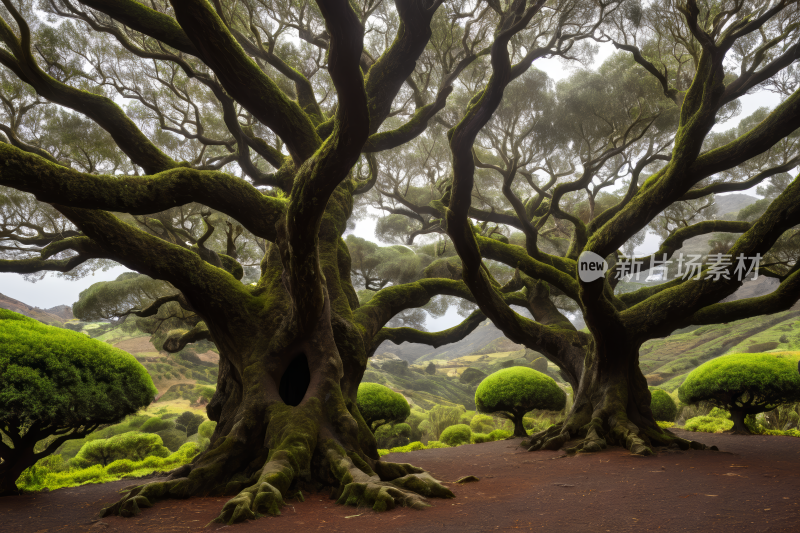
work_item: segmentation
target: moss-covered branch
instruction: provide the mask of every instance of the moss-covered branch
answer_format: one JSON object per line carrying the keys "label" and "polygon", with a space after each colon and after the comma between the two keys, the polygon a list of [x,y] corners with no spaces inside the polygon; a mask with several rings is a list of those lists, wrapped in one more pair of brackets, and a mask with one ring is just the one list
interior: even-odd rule
{"label": "moss-covered branch", "polygon": [[275,223],[285,212],[286,201],[264,195],[245,181],[218,171],[202,171],[186,168],[179,168],[148,176],[115,176],[88,174],[60,166],[7,144],[0,144],[0,158],[4,163],[0,170],[0,185],[32,193],[41,201],[53,202],[74,207],[98,209],[135,214],[147,214],[162,211],[175,206],[197,202],[227,214],[240,222],[254,234],[271,241],[276,240]]}
{"label": "moss-covered branch", "polygon": [[437,332],[425,332],[410,327],[392,328],[383,327],[373,338],[371,346],[368,350],[368,355],[372,354],[382,342],[387,340],[399,345],[405,342],[417,343],[429,345],[435,348],[461,340],[474,331],[487,318],[480,310],[476,310],[456,326]]}

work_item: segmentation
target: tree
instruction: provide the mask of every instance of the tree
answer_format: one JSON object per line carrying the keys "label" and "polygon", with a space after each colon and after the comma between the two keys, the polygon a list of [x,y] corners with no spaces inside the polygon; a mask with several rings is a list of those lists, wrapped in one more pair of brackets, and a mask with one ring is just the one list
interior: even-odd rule
{"label": "tree", "polygon": [[659,389],[651,390],[651,403],[650,407],[654,417],[658,421],[673,422],[677,414],[677,407],[673,399],[666,391]]}
{"label": "tree", "polygon": [[707,362],[691,371],[679,390],[679,397],[682,403],[691,404],[700,401],[708,401],[717,406],[730,412],[733,423],[732,433],[752,434],[745,424],[745,416],[773,410],[782,404],[800,401],[800,377],[796,358],[780,357],[770,354],[731,354],[722,356]]}
{"label": "tree", "polygon": [[476,409],[481,413],[495,413],[513,422],[514,426],[514,436],[521,437],[527,437],[527,433],[523,425],[523,418],[526,413],[535,409],[548,410],[562,410],[566,403],[566,394],[555,382],[552,378],[530,368],[524,367],[512,367],[500,370],[490,375],[480,383],[475,394]]}
{"label": "tree", "polygon": [[[0,308],[0,432],[4,436],[0,445],[0,495],[5,496],[17,493],[16,481],[24,470],[53,452],[66,440],[82,438],[103,425],[116,423],[149,404],[157,392],[147,372],[130,354],[78,333],[42,324],[36,320]],[[37,449],[37,443],[44,440],[44,449]]]}
{"label": "tree", "polygon": [[198,432],[198,428],[205,420],[204,416],[193,413],[190,411],[186,411],[178,416],[175,421],[175,425],[176,429],[184,431],[187,438]]}
{"label": "tree", "polygon": [[403,422],[410,415],[410,407],[403,396],[382,385],[375,383],[363,383],[358,387],[357,404],[360,413],[367,425],[374,430],[382,424]]}
{"label": "tree", "polygon": [[[403,170],[381,179],[365,201],[391,218],[391,228],[403,227],[396,215],[403,214],[409,240],[422,233],[447,235],[460,259],[461,275],[479,309],[510,339],[544,355],[559,368],[575,392],[574,404],[564,421],[534,436],[530,450],[557,449],[572,438],[582,437],[582,451],[595,451],[616,443],[637,454],[652,454],[652,445],[691,444],[658,427],[650,409],[650,391],[637,363],[641,344],[684,327],[724,322],[788,309],[799,298],[796,226],[800,223],[800,180],[785,175],[798,167],[798,89],[796,24],[800,15],[794,3],[686,1],[609,4],[593,38],[619,50],[594,72],[585,69],[554,85],[546,83],[515,48],[528,29],[508,22],[507,31],[497,33],[489,55],[492,70],[469,77],[453,96],[461,105],[446,108],[441,115],[447,139],[418,139],[419,149],[406,151],[409,164],[396,165]],[[663,259],[678,267],[677,252],[688,238],[715,233],[738,235],[727,252],[733,261],[701,262],[697,274],[632,291],[623,284],[635,263],[645,275]],[[715,193],[742,191],[768,183],[771,200],[752,220],[717,220]],[[766,258],[759,271],[782,282],[769,296],[725,302],[745,280],[735,273],[754,269],[758,257]],[[723,133],[711,129],[741,113],[740,97],[758,88],[776,93],[783,101],[773,110],[758,110]],[[664,238],[656,254],[623,262],[622,252],[646,230]],[[577,274],[580,258],[607,262],[605,276],[584,280]],[[497,277],[485,268],[496,261],[515,269],[512,275]],[[506,296],[524,290],[525,302],[517,305]],[[584,320],[589,332],[579,331],[569,318]],[[574,4],[565,1],[555,10],[565,14]],[[423,168],[407,170],[424,153]]]}
{"label": "tree", "polygon": [[[647,454],[653,442],[689,443],[659,429],[649,410],[649,391],[636,363],[640,343],[689,324],[784,309],[798,279],[789,262],[778,294],[756,305],[716,304],[737,289],[738,281],[690,281],[619,295],[613,278],[579,282],[575,268],[581,252],[590,251],[615,264],[617,251],[674,203],[700,200],[716,192],[747,189],[794,167],[795,92],[795,4],[725,1],[722,5],[658,3],[520,0],[480,3],[434,0],[379,2],[242,0],[49,1],[39,10],[7,0],[3,14],[3,131],[9,143],[0,145],[0,184],[15,200],[2,205],[2,270],[35,274],[48,270],[82,275],[113,261],[176,288],[167,298],[203,319],[190,329],[175,332],[164,344],[172,352],[202,338],[214,341],[221,355],[218,385],[207,412],[217,423],[209,449],[172,479],[135,488],[105,513],[133,514],[153,499],[241,491],[221,510],[220,522],[241,521],[276,509],[294,480],[309,470],[317,484],[332,485],[341,501],[389,508],[398,504],[422,506],[421,494],[451,494],[416,468],[382,463],[372,434],[356,408],[357,389],[369,357],[382,342],[416,342],[438,347],[462,338],[488,317],[511,339],[545,355],[567,375],[576,393],[576,405],[564,423],[537,438],[543,447],[558,447],[585,428],[600,405],[606,406],[586,438],[586,451],[608,441]],[[370,206],[384,210],[377,229],[397,245],[418,239],[442,251],[417,280],[387,284],[363,303],[352,284],[352,261],[342,235]],[[710,232],[744,233],[730,253],[763,254],[796,221],[795,181],[779,194],[757,222],[700,220],[709,209],[675,210],[694,219],[671,217],[662,251],[671,255],[687,237]],[[782,93],[786,101],[736,139],[709,136],[712,125],[737,113],[737,98],[759,86]],[[464,322],[440,333],[385,325],[405,311],[452,298],[466,303]],[[595,39],[622,49],[596,72],[582,72],[556,85],[532,65],[544,56],[589,64]],[[568,314],[584,317],[590,333],[578,332]],[[51,221],[39,224],[28,212],[47,208]]]}

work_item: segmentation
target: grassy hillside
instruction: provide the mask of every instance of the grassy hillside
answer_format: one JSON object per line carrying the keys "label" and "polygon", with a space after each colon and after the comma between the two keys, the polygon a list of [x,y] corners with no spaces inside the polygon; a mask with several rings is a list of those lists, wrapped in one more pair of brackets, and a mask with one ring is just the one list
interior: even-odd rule
{"label": "grassy hillside", "polygon": [[672,392],[680,386],[689,372],[704,362],[727,353],[749,353],[800,350],[800,310],[790,310],[785,312],[737,321],[726,324],[708,325],[661,339],[656,339],[646,342],[640,350],[640,366],[650,385]]}

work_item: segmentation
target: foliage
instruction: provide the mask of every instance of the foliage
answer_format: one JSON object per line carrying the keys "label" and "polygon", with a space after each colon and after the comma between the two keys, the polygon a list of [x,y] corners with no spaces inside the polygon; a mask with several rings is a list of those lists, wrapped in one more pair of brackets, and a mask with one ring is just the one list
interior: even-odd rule
{"label": "foliage", "polygon": [[428,412],[428,419],[430,423],[430,432],[437,441],[443,432],[449,427],[458,424],[465,410],[463,406],[455,407],[441,405],[437,405]]}
{"label": "foliage", "polygon": [[522,421],[524,414],[534,409],[549,410],[561,410],[566,406],[567,395],[555,382],[552,378],[528,367],[512,367],[495,372],[482,381],[476,390],[475,399],[478,411],[484,413],[496,413],[515,422],[515,431],[518,436],[524,436],[524,428]]}
{"label": "foliage", "polygon": [[117,460],[104,467],[99,464],[84,468],[63,468],[59,465],[55,466],[43,466],[40,462],[25,471],[18,481],[18,487],[24,491],[53,490],[61,488],[78,486],[88,483],[104,483],[118,480],[124,478],[135,478],[147,476],[155,472],[167,471],[188,463],[201,451],[197,443],[190,442],[183,445],[176,451],[164,457],[150,456],[140,461],[134,461],[127,459]]}
{"label": "foliage", "polygon": [[175,419],[175,428],[185,432],[185,436],[188,437],[198,432],[199,426],[207,419],[201,415],[189,411],[185,411]]}
{"label": "foliage", "polygon": [[159,417],[152,417],[142,424],[139,429],[141,432],[150,433],[158,433],[156,432],[172,429],[175,427],[175,422],[169,420],[165,420]]}
{"label": "foliage", "polygon": [[745,408],[747,413],[755,413],[771,410],[781,404],[800,401],[800,375],[797,369],[797,359],[788,357],[780,357],[770,354],[732,354],[719,357],[702,365],[690,373],[679,392],[681,401],[688,404],[706,400],[728,410]]}
{"label": "foliage", "polygon": [[651,391],[651,410],[656,421],[673,422],[677,414],[677,407],[671,396],[663,390],[657,389]]}
{"label": "foliage", "polygon": [[[0,309],[0,428],[15,444],[13,448],[4,445],[0,447],[0,455],[4,463],[0,470],[0,493],[14,491],[13,483],[22,470],[54,451],[66,440],[79,438],[101,425],[117,422],[150,403],[157,392],[148,374],[131,355],[79,333],[46,325],[5,309]],[[46,446],[36,449],[37,443],[47,440]]]}
{"label": "foliage", "polygon": [[693,417],[685,422],[684,429],[691,431],[713,433],[720,433],[729,430],[733,427],[733,421],[721,418],[708,416]]}
{"label": "foliage", "polygon": [[127,432],[107,439],[97,439],[86,442],[75,457],[76,463],[85,466],[90,466],[96,464],[106,466],[111,462],[124,459],[136,461],[140,461],[149,456],[165,457],[170,453],[168,449],[164,447],[160,436],[152,433]]}
{"label": "foliage", "polygon": [[198,429],[198,433],[201,437],[206,438],[210,438],[215,430],[217,423],[216,421],[206,420],[199,425]]}
{"label": "foliage", "polygon": [[375,383],[361,383],[358,388],[357,403],[362,416],[368,425],[372,426],[377,423],[399,422],[404,420],[410,415],[410,408],[408,403],[402,395],[394,392],[386,387]]}
{"label": "foliage", "polygon": [[456,446],[469,443],[471,436],[471,431],[469,426],[465,424],[458,424],[447,427],[441,434],[439,440],[450,446]]}

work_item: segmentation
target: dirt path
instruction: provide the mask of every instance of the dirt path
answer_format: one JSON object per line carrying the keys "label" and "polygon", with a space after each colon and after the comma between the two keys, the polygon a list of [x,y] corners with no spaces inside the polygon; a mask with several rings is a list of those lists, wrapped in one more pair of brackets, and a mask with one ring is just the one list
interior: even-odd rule
{"label": "dirt path", "polygon": [[[432,508],[422,511],[399,509],[379,514],[367,509],[338,506],[324,494],[307,494],[305,503],[290,502],[278,518],[269,517],[224,529],[234,533],[269,532],[402,532],[425,533],[505,531],[512,528],[533,531],[594,533],[636,531],[769,532],[797,531],[800,510],[800,438],[695,434],[680,433],[718,446],[723,452],[671,451],[647,458],[635,457],[619,448],[572,458],[559,458],[560,452],[526,453],[513,440],[387,456],[388,460],[411,463],[429,470],[438,479],[451,482],[465,475],[477,475],[481,481],[464,485],[449,484],[456,496],[454,500],[431,500]],[[90,485],[48,493],[0,499],[0,532],[68,532],[99,531],[138,532],[179,532],[214,531],[224,526],[202,527],[215,517],[228,497],[161,501],[131,520],[114,517],[92,522],[95,512],[118,498],[117,491],[133,482],[123,481],[101,485]]]}

